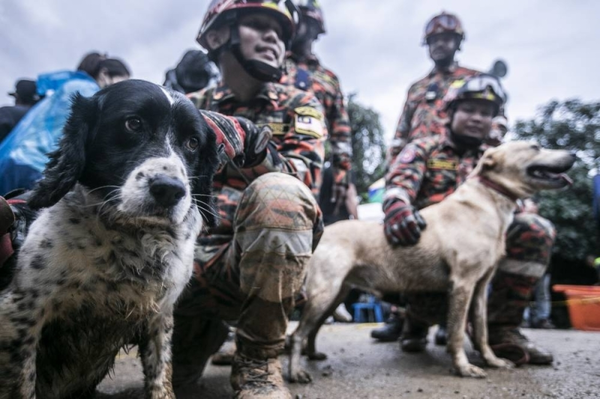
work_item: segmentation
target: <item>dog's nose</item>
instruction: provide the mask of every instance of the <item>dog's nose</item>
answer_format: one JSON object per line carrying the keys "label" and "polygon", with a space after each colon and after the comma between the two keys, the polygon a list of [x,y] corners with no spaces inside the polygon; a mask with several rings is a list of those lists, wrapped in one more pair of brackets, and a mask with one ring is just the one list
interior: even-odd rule
{"label": "dog's nose", "polygon": [[171,207],[175,205],[185,196],[186,190],[184,184],[179,180],[163,175],[158,175],[149,182],[149,191],[159,205],[165,207]]}

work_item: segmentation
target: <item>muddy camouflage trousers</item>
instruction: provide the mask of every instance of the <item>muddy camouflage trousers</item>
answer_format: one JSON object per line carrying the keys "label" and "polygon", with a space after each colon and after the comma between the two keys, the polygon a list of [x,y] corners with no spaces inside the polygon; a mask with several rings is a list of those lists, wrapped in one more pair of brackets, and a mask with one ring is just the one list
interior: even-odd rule
{"label": "muddy camouflage trousers", "polygon": [[294,299],[301,289],[306,275],[307,264],[323,230],[321,213],[310,190],[299,179],[280,173],[270,173],[257,178],[241,193],[232,223],[233,235],[227,245],[221,246],[220,255],[215,257],[213,247],[198,245],[196,249],[194,275],[178,302],[175,312],[175,326],[173,338],[173,383],[177,385],[193,382],[201,375],[209,356],[218,349],[227,336],[225,321],[236,325],[236,340],[238,351],[251,358],[263,359],[277,356],[283,348],[289,315],[295,306]]}
{"label": "muddy camouflage trousers", "polygon": [[[488,325],[490,329],[497,328],[515,328],[521,324],[524,310],[528,303],[537,282],[544,274],[548,265],[555,236],[555,230],[552,223],[536,214],[526,213],[516,214],[513,222],[509,227],[506,238],[506,257],[500,261],[495,275],[492,279],[490,293],[488,299]],[[445,319],[447,310],[447,295],[442,293],[418,293],[405,295],[408,316],[414,324],[436,324]]]}

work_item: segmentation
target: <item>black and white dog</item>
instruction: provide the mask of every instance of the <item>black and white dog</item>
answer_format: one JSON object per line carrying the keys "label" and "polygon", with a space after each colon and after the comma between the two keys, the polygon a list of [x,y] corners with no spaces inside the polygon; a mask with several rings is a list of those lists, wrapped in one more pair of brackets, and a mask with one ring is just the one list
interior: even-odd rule
{"label": "black and white dog", "polygon": [[10,286],[0,294],[0,399],[85,398],[92,396],[96,386],[108,373],[120,348],[131,343],[138,343],[145,376],[145,394],[147,398],[174,398],[170,380],[170,339],[173,326],[172,310],[177,299],[192,274],[194,243],[204,220],[210,225],[215,221],[211,207],[212,178],[218,166],[218,154],[215,134],[192,103],[182,95],[145,81],[129,80],[106,88],[90,98],[76,97],[58,150],[52,154],[42,180],[34,191],[29,202],[32,208],[44,208],[31,228],[20,253],[16,272]]}

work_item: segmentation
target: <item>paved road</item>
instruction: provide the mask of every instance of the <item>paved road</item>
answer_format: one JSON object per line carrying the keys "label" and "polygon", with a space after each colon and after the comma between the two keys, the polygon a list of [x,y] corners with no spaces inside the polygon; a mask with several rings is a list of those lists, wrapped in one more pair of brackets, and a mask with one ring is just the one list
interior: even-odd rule
{"label": "paved road", "polygon": [[[304,399],[377,399],[390,398],[423,399],[470,399],[549,398],[572,399],[600,398],[600,333],[557,330],[524,330],[527,335],[538,343],[552,349],[556,358],[554,366],[544,367],[527,366],[512,370],[488,370],[488,378],[480,380],[461,378],[452,374],[450,357],[445,353],[445,349],[430,344],[424,354],[407,354],[400,351],[397,343],[376,344],[369,338],[369,331],[375,325],[338,324],[323,327],[317,342],[318,348],[330,355],[328,360],[317,362],[303,361],[313,376],[313,383],[306,385],[294,384],[290,385],[293,394]],[[141,398],[142,375],[141,367],[134,351],[120,356],[114,374],[100,385],[98,399],[132,399]],[[209,366],[197,386],[187,394],[181,395],[177,399],[205,398],[210,399],[232,398],[232,391],[229,385],[229,367]],[[468,347],[470,360],[481,366],[478,355]],[[285,369],[287,361],[282,357]]]}

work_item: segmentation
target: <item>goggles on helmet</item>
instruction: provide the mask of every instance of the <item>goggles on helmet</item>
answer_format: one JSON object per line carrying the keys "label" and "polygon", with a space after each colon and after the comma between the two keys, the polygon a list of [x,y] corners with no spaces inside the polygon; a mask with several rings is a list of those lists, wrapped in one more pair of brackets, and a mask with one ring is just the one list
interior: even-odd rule
{"label": "goggles on helmet", "polygon": [[445,30],[454,30],[458,27],[458,22],[456,18],[452,15],[447,14],[443,14],[436,17],[431,20],[427,25],[425,31],[426,35],[430,35],[433,34],[438,26]]}
{"label": "goggles on helmet", "polygon": [[444,110],[447,111],[455,107],[458,102],[469,100],[483,100],[493,103],[495,107],[495,117],[507,100],[507,96],[498,79],[492,75],[486,74],[482,74],[471,77],[465,80],[463,79],[458,80],[451,84],[444,98]]}
{"label": "goggles on helmet", "polygon": [[[481,93],[481,99],[488,99],[496,102],[495,96],[499,97],[499,98],[502,103],[506,102],[507,96],[498,79],[490,75],[483,74],[474,77],[468,80],[461,89],[461,92],[466,93],[473,93],[472,98],[476,98],[478,96],[474,93]],[[487,89],[491,89],[491,92]]]}
{"label": "goggles on helmet", "polygon": [[461,40],[464,40],[464,33],[461,22],[455,15],[449,14],[442,12],[442,14],[436,16],[431,19],[427,24],[425,28],[424,44],[427,44],[427,40],[432,36],[437,34],[446,33],[451,33],[455,34],[460,37]]}

